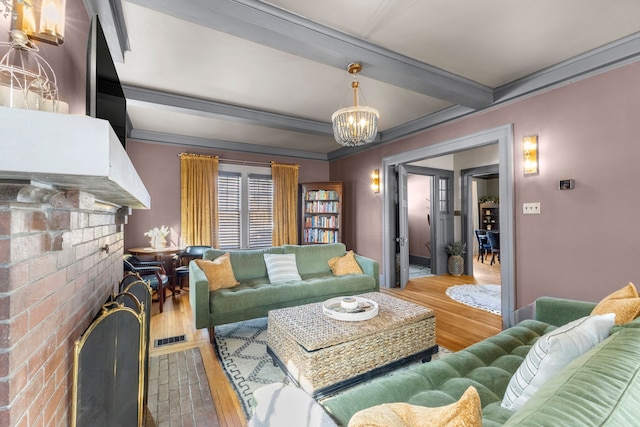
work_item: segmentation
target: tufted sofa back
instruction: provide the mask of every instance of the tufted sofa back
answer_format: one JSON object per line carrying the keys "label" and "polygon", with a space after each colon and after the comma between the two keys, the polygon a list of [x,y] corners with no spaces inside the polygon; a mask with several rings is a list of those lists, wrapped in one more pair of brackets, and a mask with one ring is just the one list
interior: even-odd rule
{"label": "tufted sofa back", "polygon": [[523,361],[531,347],[539,337],[552,330],[556,327],[536,320],[526,320],[517,325],[467,348],[432,362],[413,366],[389,377],[378,378],[365,387],[357,387],[321,403],[341,425],[346,425],[353,414],[361,409],[388,402],[406,402],[411,404],[434,407],[447,405],[456,402],[468,387],[473,384],[480,396],[483,409],[483,426],[488,427],[502,425],[515,413],[499,406],[510,379]]}

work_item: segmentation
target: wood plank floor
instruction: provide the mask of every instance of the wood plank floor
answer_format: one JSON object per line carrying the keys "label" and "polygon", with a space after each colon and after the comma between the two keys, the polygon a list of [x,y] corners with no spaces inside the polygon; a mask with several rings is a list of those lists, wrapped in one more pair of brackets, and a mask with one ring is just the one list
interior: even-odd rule
{"label": "wood plank floor", "polygon": [[[493,314],[458,303],[450,299],[445,293],[447,287],[459,284],[500,284],[500,265],[490,266],[488,262],[483,264],[474,261],[474,276],[454,276],[446,275],[412,279],[403,290],[398,288],[382,289],[382,292],[432,308],[436,313],[436,332],[438,344],[451,350],[457,351],[496,333],[501,330],[501,317]],[[196,330],[189,302],[188,290],[186,286],[178,296],[166,298],[163,313],[158,313],[158,304],[153,305],[150,329],[151,337],[150,356],[189,349],[195,347],[200,348],[219,419],[219,425],[223,427],[241,427],[247,424],[239,403],[233,390],[226,378],[213,349],[206,329]],[[186,342],[154,348],[153,343],[157,339],[175,336],[186,334]]]}

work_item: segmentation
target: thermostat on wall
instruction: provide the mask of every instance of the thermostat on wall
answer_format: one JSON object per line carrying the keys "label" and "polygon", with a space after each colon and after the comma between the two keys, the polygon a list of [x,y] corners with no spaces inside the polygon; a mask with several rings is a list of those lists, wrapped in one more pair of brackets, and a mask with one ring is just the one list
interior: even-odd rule
{"label": "thermostat on wall", "polygon": [[559,180],[558,188],[561,190],[567,190],[574,189],[574,180],[572,179],[567,179],[563,180]]}

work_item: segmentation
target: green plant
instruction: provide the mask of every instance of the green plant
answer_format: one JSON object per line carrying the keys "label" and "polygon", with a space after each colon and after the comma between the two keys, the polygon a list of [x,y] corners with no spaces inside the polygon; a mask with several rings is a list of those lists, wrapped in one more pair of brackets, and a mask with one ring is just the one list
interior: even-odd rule
{"label": "green plant", "polygon": [[499,203],[499,198],[496,196],[489,195],[479,196],[478,201],[480,203]]}
{"label": "green plant", "polygon": [[451,243],[445,247],[445,250],[448,255],[456,255],[460,256],[466,253],[466,243],[461,241],[457,241],[459,242],[455,242]]}

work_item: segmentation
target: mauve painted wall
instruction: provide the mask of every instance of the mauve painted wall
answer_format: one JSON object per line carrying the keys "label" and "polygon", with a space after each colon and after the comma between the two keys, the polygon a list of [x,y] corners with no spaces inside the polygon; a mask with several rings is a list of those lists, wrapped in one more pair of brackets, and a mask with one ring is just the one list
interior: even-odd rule
{"label": "mauve painted wall", "polygon": [[178,154],[182,152],[210,155],[217,155],[222,159],[262,162],[276,161],[281,163],[294,164],[299,164],[299,183],[329,180],[329,166],[327,161],[308,160],[293,158],[199,148],[191,148],[165,144],[142,142],[130,139],[127,142],[127,152],[143,182],[151,196],[151,208],[147,210],[134,210],[128,219],[128,223],[125,229],[125,248],[149,246],[149,239],[143,234],[153,227],[165,225],[172,229],[168,241],[176,245],[180,244],[180,231],[181,227],[180,210],[180,164]]}
{"label": "mauve painted wall", "polygon": [[[358,253],[380,260],[382,255],[382,196],[371,192],[367,187],[370,170],[381,167],[381,159],[389,155],[437,143],[510,123],[514,124],[514,170],[516,302],[517,309],[544,295],[578,298],[595,301],[631,281],[640,282],[640,264],[636,261],[640,232],[638,217],[640,209],[638,160],[640,156],[640,63],[635,63],[601,74],[516,102],[512,102],[395,142],[331,162],[330,179],[345,181],[348,194],[345,241]],[[537,176],[524,177],[522,173],[522,137],[531,134],[539,134],[540,172]],[[523,216],[522,202],[541,202],[541,215]],[[571,177],[576,180],[576,189],[569,191],[557,191],[557,180]]]}
{"label": "mauve painted wall", "polygon": [[[86,59],[88,35],[90,24],[90,20],[82,0],[67,0],[65,24],[65,40],[62,45],[56,46],[40,42],[36,42],[39,49],[39,53],[50,65],[54,71],[58,87],[60,100],[69,104],[69,113],[84,115],[86,111]],[[0,15],[0,41],[9,41],[10,19]],[[1,56],[7,51],[2,51]]]}
{"label": "mauve painted wall", "polygon": [[413,174],[409,174],[407,179],[408,199],[408,222],[409,234],[411,238],[409,241],[409,254],[415,256],[431,258],[429,247],[424,243],[430,243],[431,236],[430,231],[430,226],[427,215],[429,214],[430,206],[430,195],[431,191],[430,186],[431,182],[431,178],[427,176]]}

